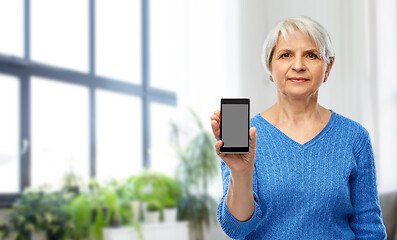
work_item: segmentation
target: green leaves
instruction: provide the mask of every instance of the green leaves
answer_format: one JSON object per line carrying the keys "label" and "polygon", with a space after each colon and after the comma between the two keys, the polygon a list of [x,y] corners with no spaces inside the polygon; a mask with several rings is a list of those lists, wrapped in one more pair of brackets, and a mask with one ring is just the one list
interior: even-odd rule
{"label": "green leaves", "polygon": [[[217,176],[219,168],[217,158],[213,146],[215,141],[211,134],[205,130],[201,121],[196,113],[191,109],[189,109],[198,130],[197,134],[191,138],[186,147],[182,146],[178,143],[175,147],[180,161],[178,168],[178,177],[185,186],[184,190],[188,191],[192,189],[197,192],[202,193],[207,193],[209,184]],[[172,126],[174,133],[180,133],[182,132],[174,122]],[[174,137],[178,139],[180,137]]]}
{"label": "green leaves", "polygon": [[[178,167],[178,177],[181,183],[183,183],[183,196],[178,208],[178,219],[184,220],[188,220],[196,233],[198,232],[202,234],[203,226],[208,226],[212,220],[216,220],[216,210],[217,204],[208,193],[208,187],[212,180],[217,176],[219,167],[216,154],[213,147],[215,140],[209,132],[205,131],[204,127],[197,114],[191,109],[189,109],[198,130],[197,134],[191,138],[186,147],[181,146],[178,141],[175,147],[177,153],[180,160],[180,163]],[[174,134],[178,134],[182,132],[175,123],[172,126]],[[175,138],[180,139],[177,135]]]}
{"label": "green leaves", "polygon": [[138,198],[142,202],[147,202],[158,206],[159,210],[163,208],[167,205],[169,206],[171,201],[173,201],[171,204],[175,206],[178,204],[181,196],[181,190],[180,183],[175,179],[173,179],[163,174],[146,171],[143,171],[142,173],[129,179],[130,183],[134,186],[134,190]]}
{"label": "green leaves", "polygon": [[213,198],[207,194],[198,194],[194,195],[188,195],[183,198],[179,206],[178,211],[178,218],[187,219],[194,228],[202,229],[203,226],[209,226],[212,221],[216,221],[216,215],[213,213],[216,213],[216,209],[217,205]]}
{"label": "green leaves", "polygon": [[16,232],[15,239],[26,239],[32,231],[42,231],[46,232],[47,238],[51,240],[62,239],[68,227],[70,219],[68,215],[62,210],[62,206],[68,203],[71,199],[69,195],[62,192],[44,192],[43,188],[38,190],[29,190],[25,191],[15,204],[13,208],[7,217],[8,225],[8,231],[4,231],[3,237],[7,236],[11,229]]}

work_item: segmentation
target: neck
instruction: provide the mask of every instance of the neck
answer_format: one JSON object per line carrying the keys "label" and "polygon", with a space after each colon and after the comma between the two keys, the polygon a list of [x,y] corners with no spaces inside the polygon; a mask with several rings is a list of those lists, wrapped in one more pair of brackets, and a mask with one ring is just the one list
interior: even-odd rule
{"label": "neck", "polygon": [[319,105],[317,101],[318,97],[317,93],[305,98],[295,98],[284,96],[280,93],[278,93],[278,99],[276,103],[273,107],[276,113],[276,118],[277,116],[279,122],[292,122],[297,124],[320,119],[320,113],[323,108]]}

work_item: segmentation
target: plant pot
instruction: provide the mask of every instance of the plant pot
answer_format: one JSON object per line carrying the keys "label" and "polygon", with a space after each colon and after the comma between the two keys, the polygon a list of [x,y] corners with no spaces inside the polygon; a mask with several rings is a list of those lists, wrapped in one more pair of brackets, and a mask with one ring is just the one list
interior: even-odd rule
{"label": "plant pot", "polygon": [[32,232],[31,235],[31,239],[34,240],[46,240],[46,235],[44,231],[39,231],[35,232]]}
{"label": "plant pot", "polygon": [[136,237],[137,235],[136,229],[135,229],[131,227],[124,227],[120,228],[102,228],[102,232],[103,240],[123,240],[140,239]]}
{"label": "plant pot", "polygon": [[163,211],[164,222],[170,223],[172,222],[176,222],[177,218],[177,208],[165,208]]}
{"label": "plant pot", "polygon": [[146,222],[149,224],[158,224],[159,222],[160,212],[158,211],[147,211],[146,214]]}
{"label": "plant pot", "polygon": [[139,201],[137,200],[133,200],[135,201],[131,201],[131,208],[134,221],[137,222],[139,221],[140,211],[140,205],[141,205]]}

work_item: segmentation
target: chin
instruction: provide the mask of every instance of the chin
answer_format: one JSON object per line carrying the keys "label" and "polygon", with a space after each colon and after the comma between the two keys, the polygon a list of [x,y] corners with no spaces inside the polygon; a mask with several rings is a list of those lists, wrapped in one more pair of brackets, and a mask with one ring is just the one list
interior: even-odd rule
{"label": "chin", "polygon": [[309,91],[302,89],[295,89],[291,91],[285,91],[284,90],[283,95],[293,98],[298,99],[304,99],[306,98],[314,93],[313,91]]}

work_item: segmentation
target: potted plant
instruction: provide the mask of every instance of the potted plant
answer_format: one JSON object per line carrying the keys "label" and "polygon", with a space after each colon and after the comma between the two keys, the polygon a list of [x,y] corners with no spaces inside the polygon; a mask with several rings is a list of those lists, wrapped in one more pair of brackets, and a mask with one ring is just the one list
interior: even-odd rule
{"label": "potted plant", "polygon": [[67,234],[71,239],[87,239],[90,235],[91,231],[92,219],[92,212],[94,208],[93,204],[92,199],[89,193],[83,192],[73,199],[68,205],[64,206],[65,212],[70,216],[72,224],[70,228],[68,229]]}
{"label": "potted plant", "polygon": [[143,218],[140,220],[147,220],[147,216],[146,216],[149,203],[151,203],[151,205],[156,204],[156,207],[160,210],[163,208],[162,203],[160,200],[166,198],[166,189],[165,184],[162,179],[163,176],[161,174],[148,171],[142,171],[140,174],[130,178],[129,181],[132,182],[137,198],[140,202],[143,209]]}
{"label": "potted plant", "polygon": [[127,208],[127,206],[125,205],[130,205],[128,208],[130,208],[130,212],[124,214],[123,218],[130,218],[132,214],[132,217],[134,222],[138,223],[139,219],[140,208],[140,204],[136,191],[134,187],[134,176],[131,176],[129,179],[120,181],[121,180],[112,179],[109,183],[109,185],[117,195],[119,200],[120,199],[121,199],[125,208]]}
{"label": "potted plant", "polygon": [[177,219],[177,206],[178,206],[177,202],[173,199],[167,198],[164,205],[163,212],[163,216],[164,222],[170,223],[171,222],[175,222]]}
{"label": "potted plant", "polygon": [[150,201],[152,202],[148,202],[147,207],[146,218],[146,222],[150,224],[155,224],[159,223],[160,216],[160,212],[161,208],[159,203],[156,201]]}
{"label": "potted plant", "polygon": [[162,202],[163,208],[163,218],[165,222],[175,222],[177,219],[177,207],[180,201],[181,195],[181,190],[180,183],[175,179],[170,178],[170,177],[165,176],[164,175],[163,180],[165,184],[166,191],[166,195],[163,199],[163,204]]}
{"label": "potted plant", "polygon": [[72,197],[70,194],[66,194],[62,192],[45,192],[44,188],[36,190],[32,189],[25,190],[14,205],[11,211],[6,218],[8,225],[9,233],[13,232],[14,239],[29,239],[31,235],[37,236],[38,234],[41,238],[45,238],[49,240],[65,239],[67,230],[71,224],[69,216],[63,211],[63,206],[69,202]]}
{"label": "potted plant", "polygon": [[[126,225],[132,225],[136,227],[139,225],[138,220],[133,214],[138,213],[139,209],[132,209],[133,205],[132,202],[138,202],[136,192],[132,183],[127,180],[118,181],[114,179],[108,184],[110,190],[114,191],[117,197],[116,201],[113,206],[114,218],[118,219],[121,225],[125,226]],[[115,222],[115,219],[112,220]]]}
{"label": "potted plant", "polygon": [[211,134],[205,130],[202,123],[196,113],[190,109],[191,114],[198,130],[197,134],[188,142],[187,146],[181,146],[178,139],[180,131],[177,124],[173,123],[172,127],[176,135],[174,143],[175,149],[180,160],[178,168],[178,178],[182,184],[182,200],[178,207],[178,219],[189,221],[190,227],[196,240],[203,240],[203,234],[204,226],[208,227],[211,221],[216,221],[216,209],[217,205],[215,200],[208,194],[208,186],[218,173],[218,164],[217,157],[213,149],[214,140]]}
{"label": "potted plant", "polygon": [[83,183],[82,179],[76,174],[72,172],[68,172],[63,176],[62,187],[63,190],[74,194],[77,195],[80,193],[80,189]]}
{"label": "potted plant", "polygon": [[93,218],[93,229],[92,234],[94,239],[102,239],[106,240],[108,236],[111,239],[120,239],[120,231],[116,231],[123,226],[128,226],[135,230],[141,240],[142,238],[142,234],[138,222],[134,221],[132,214],[130,200],[130,196],[128,186],[122,181],[113,180],[109,183],[102,187],[95,182],[91,182],[90,187],[90,193],[92,197],[94,205],[94,212],[99,213],[98,217]]}
{"label": "potted plant", "polygon": [[133,184],[137,198],[142,202],[148,202],[154,199],[158,200],[163,198],[166,194],[165,184],[163,181],[162,175],[161,174],[148,171],[144,170],[146,171],[142,171],[139,175],[135,176],[132,178],[130,178],[130,180]]}
{"label": "potted plant", "polygon": [[10,225],[9,227],[6,223],[2,223],[0,226],[0,239],[6,239],[7,235],[8,237],[10,233]]}
{"label": "potted plant", "polygon": [[102,240],[102,228],[110,225],[113,216],[116,210],[116,206],[117,196],[114,192],[107,188],[99,186],[95,179],[91,179],[89,185],[89,191],[82,193],[71,201],[69,205],[64,207],[65,211],[68,213],[72,220],[73,225],[69,230],[68,235],[73,239],[82,239],[91,237],[95,240]]}

